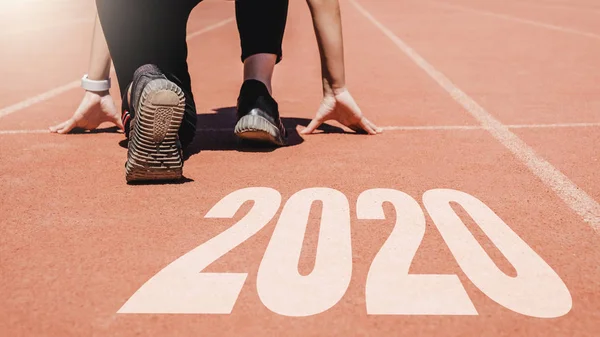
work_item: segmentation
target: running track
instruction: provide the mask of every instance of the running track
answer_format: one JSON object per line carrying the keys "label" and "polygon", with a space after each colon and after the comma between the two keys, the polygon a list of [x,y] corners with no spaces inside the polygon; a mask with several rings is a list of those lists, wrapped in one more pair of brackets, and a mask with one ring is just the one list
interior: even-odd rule
{"label": "running track", "polygon": [[292,146],[271,151],[256,151],[238,144],[231,134],[241,68],[232,1],[208,0],[195,10],[189,24],[190,67],[200,115],[198,137],[184,171],[187,182],[175,185],[127,186],[123,170],[126,153],[120,133],[108,132],[62,136],[48,134],[44,129],[71,116],[82,96],[77,80],[86,70],[94,11],[93,1],[30,1],[0,3],[1,76],[0,128],[0,335],[5,336],[422,336],[596,336],[600,328],[600,70],[600,5],[593,0],[467,0],[433,1],[342,0],[346,46],[347,78],[351,91],[369,118],[387,130],[382,136],[371,137],[340,133],[334,125],[323,134],[301,137],[296,134],[311,118],[320,100],[318,56],[306,4],[292,0],[284,48],[284,61],[277,68],[273,90],[292,133]]}

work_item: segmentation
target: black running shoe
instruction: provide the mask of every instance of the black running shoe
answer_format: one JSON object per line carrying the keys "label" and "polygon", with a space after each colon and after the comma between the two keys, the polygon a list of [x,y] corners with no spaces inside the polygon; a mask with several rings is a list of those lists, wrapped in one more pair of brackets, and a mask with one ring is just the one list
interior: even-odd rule
{"label": "black running shoe", "polygon": [[271,143],[275,145],[282,146],[286,145],[287,137],[286,131],[279,115],[278,104],[270,95],[267,88],[262,82],[255,80],[246,80],[242,85],[238,99],[237,110],[237,123],[234,131],[236,135],[242,139]]}
{"label": "black running shoe", "polygon": [[138,181],[175,180],[182,178],[183,162],[181,147],[178,137],[178,132],[184,115],[185,103],[185,96],[181,88],[166,78],[159,68],[153,65],[145,65],[136,70],[133,78],[130,105],[132,114],[128,148],[128,158],[126,164],[126,178],[127,182]]}

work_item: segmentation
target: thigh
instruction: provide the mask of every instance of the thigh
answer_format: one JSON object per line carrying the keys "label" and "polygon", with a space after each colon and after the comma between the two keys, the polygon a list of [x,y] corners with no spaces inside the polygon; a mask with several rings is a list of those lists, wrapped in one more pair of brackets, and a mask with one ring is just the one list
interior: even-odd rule
{"label": "thigh", "polygon": [[191,91],[190,79],[187,67],[187,55],[186,32],[187,21],[191,11],[200,1],[194,0],[98,0],[96,2],[99,16],[111,55],[121,90],[123,94],[133,77],[133,74],[137,68],[145,64],[155,64],[166,74],[170,74],[178,78],[184,90]]}

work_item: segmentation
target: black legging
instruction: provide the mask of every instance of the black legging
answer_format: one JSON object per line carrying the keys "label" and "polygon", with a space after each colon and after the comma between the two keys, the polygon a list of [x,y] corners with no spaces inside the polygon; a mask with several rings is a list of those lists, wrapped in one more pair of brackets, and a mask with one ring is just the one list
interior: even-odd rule
{"label": "black legging", "polygon": [[[186,113],[180,132],[181,143],[189,143],[195,133],[196,113],[187,63],[187,54],[186,31],[188,18],[191,12],[202,0],[96,0],[98,13],[116,71],[121,93],[124,96],[137,68],[146,64],[155,64],[166,74],[168,78],[176,83],[184,90],[186,97]],[[236,15],[242,50],[242,60],[254,54],[263,53],[276,54],[280,62],[282,54],[281,46],[286,22],[289,0],[235,0]]]}

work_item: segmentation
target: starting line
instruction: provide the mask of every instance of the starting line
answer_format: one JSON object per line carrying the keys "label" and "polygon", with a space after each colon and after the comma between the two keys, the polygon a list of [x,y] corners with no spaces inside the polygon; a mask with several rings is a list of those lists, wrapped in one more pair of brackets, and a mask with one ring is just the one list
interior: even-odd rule
{"label": "starting line", "polygon": [[[487,127],[474,125],[443,125],[439,126],[385,126],[381,128],[385,131],[433,131],[456,130],[488,130],[491,128]],[[526,129],[549,128],[581,128],[600,127],[600,123],[557,123],[555,124],[524,124],[504,125],[510,129]],[[0,130],[0,135],[41,134],[50,134],[49,130],[45,129],[35,129],[33,130]],[[233,132],[234,128],[202,128],[197,130],[197,134],[209,132]],[[287,130],[291,131],[295,130],[295,128],[288,128]]]}

